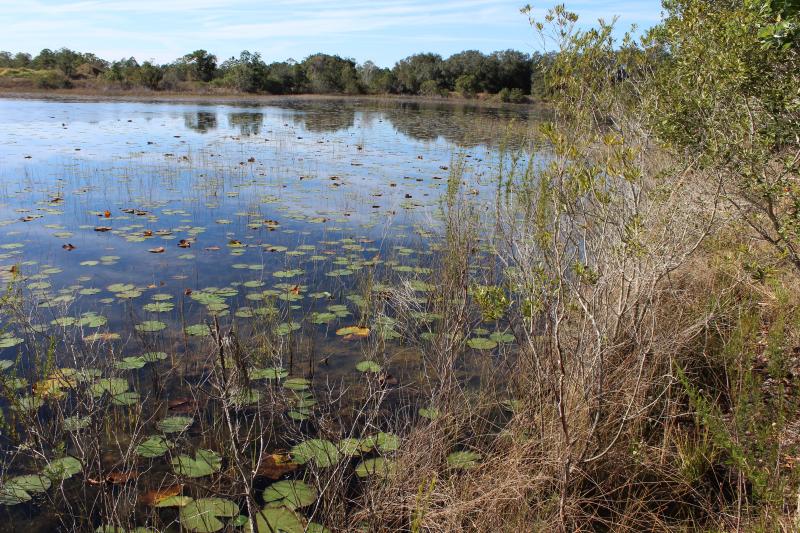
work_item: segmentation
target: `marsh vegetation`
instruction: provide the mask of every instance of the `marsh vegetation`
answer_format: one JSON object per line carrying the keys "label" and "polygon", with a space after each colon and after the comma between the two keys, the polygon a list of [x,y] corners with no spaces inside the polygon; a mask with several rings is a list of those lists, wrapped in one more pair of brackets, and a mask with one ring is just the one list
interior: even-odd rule
{"label": "marsh vegetation", "polygon": [[639,42],[614,40],[610,24],[579,31],[575,15],[558,6],[533,26],[553,52],[545,76],[553,102],[546,115],[528,110],[296,100],[269,106],[0,101],[2,316],[2,454],[0,498],[8,530],[121,531],[353,531],[796,530],[798,526],[798,355],[798,102],[797,9],[779,6],[685,0],[666,4],[666,19]]}

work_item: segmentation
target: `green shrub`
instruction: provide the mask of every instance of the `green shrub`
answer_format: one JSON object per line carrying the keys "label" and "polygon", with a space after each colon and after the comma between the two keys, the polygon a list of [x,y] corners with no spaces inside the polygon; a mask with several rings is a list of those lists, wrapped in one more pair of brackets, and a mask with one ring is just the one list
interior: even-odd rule
{"label": "green shrub", "polygon": [[68,77],[59,71],[51,70],[37,72],[32,78],[36,88],[45,89],[57,89],[70,88],[72,85]]}
{"label": "green shrub", "polygon": [[503,88],[498,94],[498,98],[501,102],[508,103],[523,103],[527,102],[527,97],[521,89],[515,88],[511,89],[507,88]]}

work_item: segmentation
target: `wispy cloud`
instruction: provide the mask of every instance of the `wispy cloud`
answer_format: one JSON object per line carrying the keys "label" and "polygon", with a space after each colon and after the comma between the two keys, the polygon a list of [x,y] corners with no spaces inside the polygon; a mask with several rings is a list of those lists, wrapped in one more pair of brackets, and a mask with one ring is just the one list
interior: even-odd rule
{"label": "wispy cloud", "polygon": [[[337,53],[361,60],[371,59],[386,64],[416,52],[428,50],[446,54],[462,49],[475,48],[487,51],[512,47],[519,48],[536,41],[525,17],[519,14],[520,0],[344,0],[336,3],[320,0],[198,0],[80,1],[48,0],[18,1],[0,0],[0,49],[36,51],[44,47],[69,47],[115,57],[132,56],[168,61],[192,49],[201,47],[214,51],[221,57],[238,54],[241,49],[259,50],[269,59],[282,59],[289,55],[299,58],[317,51]],[[642,1],[582,0],[570,6],[588,20],[619,15],[621,24],[627,26],[634,22],[646,27],[659,20],[659,0]]]}

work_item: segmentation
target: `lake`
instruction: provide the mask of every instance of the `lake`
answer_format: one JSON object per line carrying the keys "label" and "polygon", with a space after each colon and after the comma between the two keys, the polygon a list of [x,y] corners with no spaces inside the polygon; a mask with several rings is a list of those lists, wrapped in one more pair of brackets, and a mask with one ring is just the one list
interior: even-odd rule
{"label": "lake", "polygon": [[[24,480],[0,493],[11,531],[28,522],[45,531],[68,524],[111,524],[100,495],[106,486],[139,494],[162,484],[171,464],[178,475],[192,477],[166,458],[205,447],[224,449],[210,436],[225,413],[213,393],[221,375],[224,389],[238,369],[259,385],[224,390],[225,399],[238,408],[258,409],[280,380],[293,395],[282,407],[281,433],[271,443],[284,449],[319,431],[315,421],[327,398],[365,387],[389,391],[385,409],[413,408],[420,369],[417,351],[380,297],[401,286],[415,305],[420,325],[433,325],[438,317],[426,311],[426,299],[437,283],[438,252],[441,245],[443,199],[453,179],[488,210],[494,200],[501,148],[540,118],[526,108],[493,109],[459,105],[337,100],[292,100],[255,104],[104,102],[0,99],[0,270],[7,285],[0,332],[5,414],[3,478],[37,475],[49,466],[47,486]],[[136,524],[175,528],[175,521],[198,532],[183,506],[125,512]],[[77,456],[85,479],[63,475],[78,505],[50,490],[54,461]],[[86,483],[90,456],[102,474],[137,469],[135,478]],[[132,451],[150,433],[170,441],[160,456]],[[489,350],[476,350],[475,358],[510,340],[497,323],[484,333]],[[50,428],[34,439],[42,454],[19,451],[32,427]],[[102,438],[94,451],[83,450],[80,435],[93,427]],[[149,457],[146,477],[141,457]]]}

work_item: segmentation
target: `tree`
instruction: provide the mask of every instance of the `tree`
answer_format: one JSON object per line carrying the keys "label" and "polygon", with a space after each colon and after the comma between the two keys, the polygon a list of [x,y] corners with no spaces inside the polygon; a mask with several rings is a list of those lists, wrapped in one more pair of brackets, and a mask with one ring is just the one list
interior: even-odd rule
{"label": "tree", "polygon": [[190,66],[190,73],[191,79],[198,81],[208,82],[213,79],[217,69],[217,59],[215,55],[209,53],[205,50],[200,49],[185,55],[182,59],[184,63]]}
{"label": "tree", "polygon": [[223,63],[220,68],[223,74],[223,84],[243,92],[256,92],[262,89],[266,71],[266,66],[262,60],[259,53],[252,53],[245,50],[240,53],[239,59],[232,57]]}
{"label": "tree", "polygon": [[[437,88],[444,79],[444,68],[442,57],[437,54],[426,53],[411,56],[398,62],[393,69],[393,73],[397,81],[397,85],[399,92],[411,94],[419,94],[424,82],[429,81],[433,82]],[[429,84],[425,87],[429,90],[433,87]]]}
{"label": "tree", "polygon": [[137,70],[136,73],[135,78],[139,85],[151,90],[157,90],[164,74],[163,69],[146,60]]}
{"label": "tree", "polygon": [[308,80],[310,92],[323,94],[328,93],[346,93],[353,94],[361,92],[355,61],[348,59],[344,59],[338,56],[318,53],[308,57],[300,64]]}

